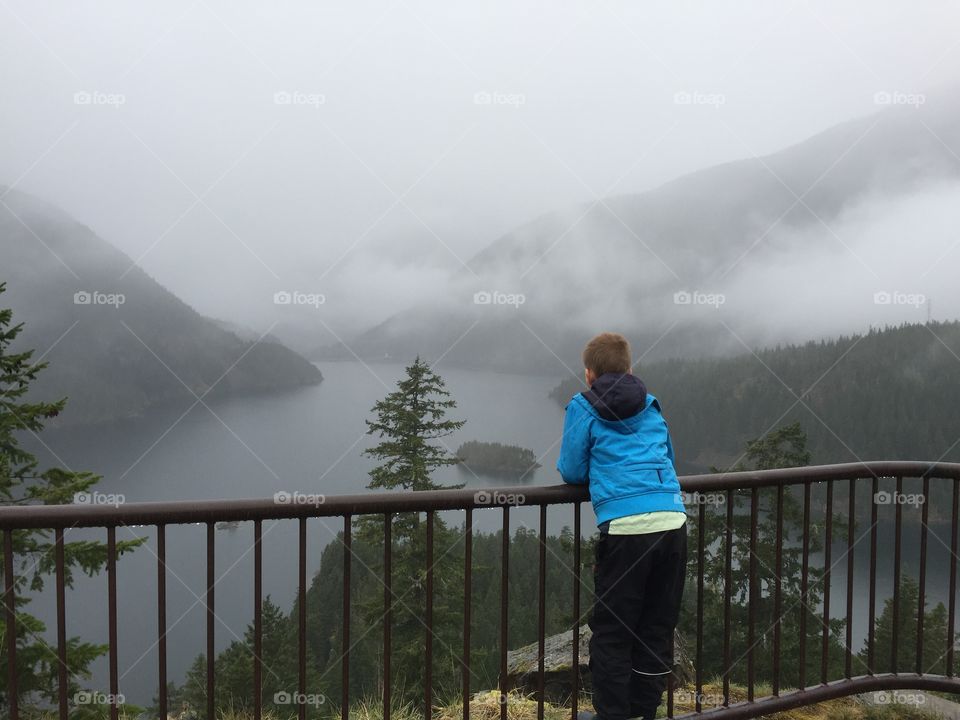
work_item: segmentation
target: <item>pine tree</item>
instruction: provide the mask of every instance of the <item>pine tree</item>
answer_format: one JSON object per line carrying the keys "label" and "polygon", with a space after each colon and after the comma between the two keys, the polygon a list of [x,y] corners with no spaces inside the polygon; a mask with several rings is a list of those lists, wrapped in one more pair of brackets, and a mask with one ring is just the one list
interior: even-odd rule
{"label": "pine tree", "polygon": [[[32,363],[33,350],[14,353],[10,348],[23,329],[23,323],[14,325],[12,309],[0,309],[0,505],[71,503],[75,495],[90,490],[101,478],[89,472],[78,472],[56,467],[39,471],[37,458],[19,445],[23,432],[36,437],[43,429],[46,421],[57,416],[65,408],[66,398],[53,402],[26,400],[25,395],[47,363]],[[15,570],[18,700],[21,705],[31,702],[55,702],[59,694],[57,650],[44,641],[45,624],[22,610],[29,602],[26,591],[42,592],[47,577],[55,571],[55,541],[51,530],[25,530],[12,533]],[[72,587],[74,571],[79,570],[91,576],[102,570],[108,561],[105,543],[86,540],[64,543],[65,579],[67,587]],[[74,637],[67,640],[67,659],[70,696],[79,689],[81,681],[89,677],[91,663],[107,651],[107,646],[88,643]],[[7,644],[5,639],[0,648],[0,676],[6,677],[8,670]],[[117,541],[118,555],[141,545],[143,540]],[[0,709],[9,708],[10,701],[4,684],[0,691]],[[0,616],[0,637],[7,637],[5,619]],[[0,294],[4,293],[7,285],[0,282]]]}
{"label": "pine tree", "polygon": [[[396,686],[395,695],[407,695],[410,699],[419,698],[424,678],[422,650],[425,633],[432,632],[436,656],[444,665],[435,672],[435,679],[441,682],[459,666],[449,659],[458,646],[458,612],[462,604],[462,554],[453,549],[463,539],[438,517],[434,517],[434,618],[429,632],[425,624],[427,557],[425,516],[421,513],[400,513],[389,517],[392,529],[393,635],[393,660],[392,685]],[[406,368],[406,376],[397,383],[398,389],[374,405],[375,420],[367,422],[369,434],[379,434],[380,443],[365,453],[382,462],[370,472],[369,488],[421,491],[460,486],[441,486],[430,478],[434,469],[459,463],[460,459],[435,442],[463,427],[466,421],[446,419],[446,413],[457,407],[441,377],[434,373],[428,364],[417,357],[414,363]],[[384,518],[364,517],[357,520],[358,536],[362,541],[383,543]],[[368,621],[381,624],[383,604],[373,598],[362,610]],[[384,566],[378,562],[374,570],[381,574]]]}
{"label": "pine tree", "polygon": [[376,404],[372,410],[378,415],[376,421],[367,421],[369,435],[376,433],[383,439],[377,446],[364,453],[384,462],[370,471],[371,481],[368,488],[427,490],[441,488],[430,479],[430,472],[436,468],[461,462],[444,447],[439,447],[431,442],[450,435],[464,425],[465,421],[449,420],[444,419],[446,412],[457,407],[446,388],[444,382],[418,355],[413,365],[406,367],[407,378],[398,381],[398,389]]}

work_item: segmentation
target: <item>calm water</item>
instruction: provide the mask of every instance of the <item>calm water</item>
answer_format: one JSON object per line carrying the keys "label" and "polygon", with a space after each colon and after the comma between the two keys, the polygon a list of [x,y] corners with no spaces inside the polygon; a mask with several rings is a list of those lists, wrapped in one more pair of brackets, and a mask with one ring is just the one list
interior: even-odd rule
{"label": "calm water", "polygon": [[[213,413],[199,405],[183,416],[187,406],[153,414],[149,418],[108,428],[71,430],[43,436],[48,449],[34,447],[43,464],[54,462],[53,453],[70,468],[91,470],[103,475],[99,491],[123,494],[127,502],[168,500],[267,497],[280,490],[331,495],[364,491],[373,462],[361,453],[376,442],[364,425],[375,402],[392,390],[404,367],[394,364],[363,365],[345,362],[319,364],[325,379],[320,385],[278,395],[239,398],[211,405]],[[452,451],[464,440],[496,441],[524,446],[543,456],[530,484],[559,483],[555,469],[563,410],[547,396],[559,378],[438,368],[459,406],[451,417],[468,420],[463,429],[446,440]],[[148,703],[157,690],[155,533],[153,528],[118,528],[118,540],[146,535],[149,544],[118,562],[120,688],[129,702]],[[172,525],[167,531],[168,677],[179,684],[186,668],[205,647],[205,527]],[[243,523],[237,530],[216,532],[216,642],[218,649],[241,637],[252,618],[253,582],[252,523]],[[264,523],[264,591],[286,611],[292,607],[297,583],[296,522]],[[106,581],[104,576],[78,577],[67,599],[67,632],[93,642],[107,642]],[[308,522],[308,572],[317,570],[321,551],[343,524],[335,518]],[[505,485],[505,481],[473,476],[458,468],[445,468],[434,475],[437,482],[485,486]],[[48,621],[50,643],[55,642],[55,604],[51,586],[32,602],[31,611]],[[500,513],[476,513],[475,527],[489,530],[499,529]],[[537,526],[536,510],[510,513],[514,525]],[[550,514],[552,530],[572,522],[568,507]],[[95,683],[108,688],[106,661],[96,665]],[[75,529],[67,534],[67,541],[95,536]],[[593,517],[585,511],[584,528]],[[460,523],[453,512],[446,520]]]}
{"label": "calm water", "polygon": [[[188,406],[158,412],[143,420],[100,429],[78,429],[43,436],[48,449],[34,447],[44,465],[54,462],[53,453],[71,468],[91,470],[104,475],[98,490],[124,494],[127,501],[269,497],[279,490],[330,495],[363,491],[374,463],[361,452],[376,441],[365,433],[371,406],[393,388],[404,367],[393,364],[364,365],[344,362],[319,364],[325,378],[321,385],[283,394],[235,399],[185,412]],[[529,481],[539,485],[559,482],[555,467],[562,422],[562,409],[547,396],[559,378],[438,368],[460,407],[452,416],[469,422],[447,442],[452,451],[464,440],[497,441],[525,446],[541,457],[542,466]],[[147,536],[148,544],[118,562],[120,688],[130,703],[149,704],[157,690],[155,534],[152,528],[118,528],[118,539]],[[205,649],[205,527],[172,525],[167,532],[168,677],[179,684],[187,667]],[[219,650],[241,637],[252,620],[253,592],[252,522],[216,534],[216,645]],[[292,607],[297,583],[296,522],[264,523],[264,591],[287,612]],[[103,644],[107,639],[106,577],[78,577],[67,598],[67,634]],[[949,529],[935,528],[929,543],[928,602],[946,600]],[[858,650],[866,634],[869,540],[863,539],[855,548],[854,650]],[[882,511],[878,563],[878,614],[892,587],[891,508]],[[308,521],[308,571],[316,571],[322,549],[342,527],[342,520]],[[840,544],[834,549],[831,606],[833,618],[845,615],[846,561]],[[55,644],[55,609],[51,583],[47,591],[34,598],[30,610],[48,623],[47,641]],[[475,477],[455,467],[436,473],[436,481],[478,487],[506,484],[501,480]],[[904,532],[904,572],[917,577],[918,533]],[[501,514],[492,510],[474,515],[477,529],[498,530]],[[511,512],[513,527],[539,525],[536,509]],[[573,521],[568,507],[551,512],[548,523],[552,533]],[[96,663],[91,687],[108,687],[106,659]],[[67,541],[106,535],[77,530],[67,533]],[[592,530],[592,513],[584,507],[584,531]],[[869,505],[862,507],[861,532],[868,527]],[[459,525],[457,513],[448,513],[447,521]]]}

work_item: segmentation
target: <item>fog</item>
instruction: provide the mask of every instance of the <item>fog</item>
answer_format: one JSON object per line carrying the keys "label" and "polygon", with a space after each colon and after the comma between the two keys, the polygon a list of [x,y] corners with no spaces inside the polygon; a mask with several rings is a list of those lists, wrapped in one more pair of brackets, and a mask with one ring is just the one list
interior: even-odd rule
{"label": "fog", "polygon": [[[582,203],[651,190],[681,175],[726,162],[773,153],[841,122],[878,112],[878,92],[937,99],[956,84],[958,6],[950,3],[874,3],[867,9],[820,2],[785,4],[743,2],[733,9],[689,3],[480,3],[361,2],[334,4],[288,3],[278,7],[242,2],[173,2],[150,6],[115,3],[70,5],[6,0],[0,6],[0,85],[3,89],[0,182],[58,205],[128,255],[152,276],[202,313],[261,330],[274,324],[310,327],[318,343],[363,332],[404,309],[456,303],[462,283],[486,286],[470,259],[500,237],[552,211],[575,222]],[[943,270],[956,190],[944,187],[889,202],[861,202],[841,215],[846,245],[870,251],[869,270],[838,242],[813,254],[802,251],[815,227],[792,233],[780,227],[766,238],[780,254],[750,253],[725,281],[731,323],[762,304],[771,324],[809,336],[884,318],[858,304],[879,288],[949,293]],[[591,254],[588,223],[551,251],[552,287],[601,270],[606,259]],[[273,304],[278,289],[322,293],[326,300],[320,327]],[[914,212],[926,219],[923,241],[908,243],[917,268],[912,285],[895,277]],[[798,285],[803,301],[773,291],[785,284]],[[613,313],[634,311],[618,297],[605,298]],[[956,306],[935,297],[934,315]],[[645,269],[669,277],[670,270],[651,261]],[[816,287],[797,279],[818,276]]]}

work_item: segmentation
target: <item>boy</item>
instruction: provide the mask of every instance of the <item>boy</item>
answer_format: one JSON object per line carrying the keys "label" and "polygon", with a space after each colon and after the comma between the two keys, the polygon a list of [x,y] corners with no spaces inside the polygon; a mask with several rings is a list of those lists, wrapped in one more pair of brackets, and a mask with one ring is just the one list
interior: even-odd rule
{"label": "boy", "polygon": [[621,334],[603,333],[590,340],[582,353],[588,391],[574,396],[566,408],[561,451],[557,467],[565,483],[588,484],[600,534],[594,568],[595,602],[591,619],[590,662],[594,704],[599,720],[654,719],[672,667],[672,638],[678,618],[686,565],[686,514],[674,466],[672,443],[658,402],[632,373],[630,345]]}

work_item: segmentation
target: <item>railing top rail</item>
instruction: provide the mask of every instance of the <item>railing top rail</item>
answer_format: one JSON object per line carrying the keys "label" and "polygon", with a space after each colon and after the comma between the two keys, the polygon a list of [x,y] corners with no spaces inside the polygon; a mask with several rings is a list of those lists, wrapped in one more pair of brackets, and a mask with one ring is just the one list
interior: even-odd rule
{"label": "railing top rail", "polygon": [[[285,504],[270,498],[128,503],[117,506],[96,504],[45,505],[0,506],[0,529],[132,526],[262,520],[402,512],[455,510],[501,506],[500,497],[513,495],[508,504],[532,506],[581,502],[590,499],[586,486],[560,485],[549,486],[484,488],[406,492],[385,492],[306,498],[306,502],[293,499]],[[936,463],[917,461],[877,461],[769,470],[706,474],[681,477],[681,486],[687,493],[760,487],[875,477],[924,477],[960,480],[960,463]],[[484,492],[490,500],[484,501]]]}

